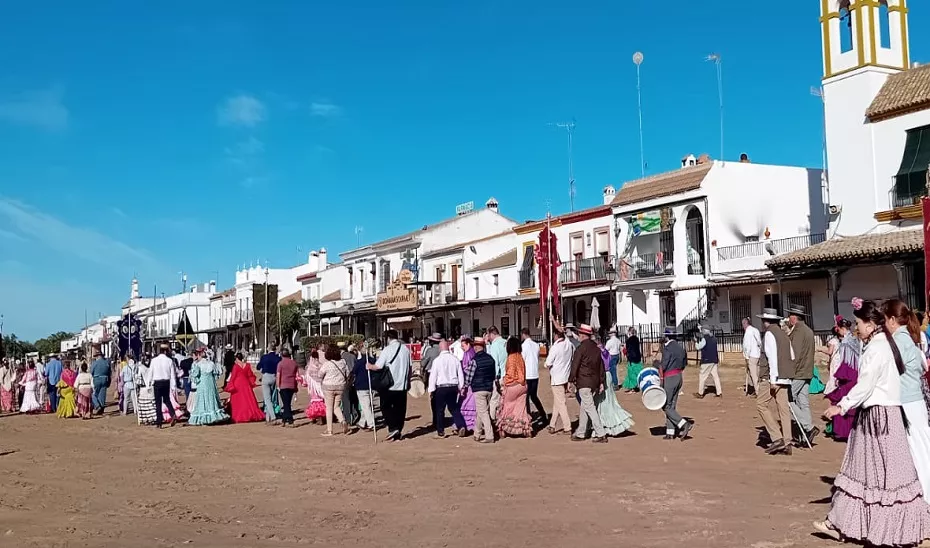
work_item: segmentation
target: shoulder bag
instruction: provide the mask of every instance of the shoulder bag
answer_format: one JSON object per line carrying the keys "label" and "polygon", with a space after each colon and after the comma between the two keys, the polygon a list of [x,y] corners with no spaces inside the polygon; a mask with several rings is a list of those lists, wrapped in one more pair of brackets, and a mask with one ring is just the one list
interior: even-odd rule
{"label": "shoulder bag", "polygon": [[389,390],[394,386],[394,379],[390,369],[388,366],[393,364],[400,352],[400,347],[399,345],[392,359],[382,368],[383,369],[371,371],[371,381],[370,386],[372,390],[379,391]]}

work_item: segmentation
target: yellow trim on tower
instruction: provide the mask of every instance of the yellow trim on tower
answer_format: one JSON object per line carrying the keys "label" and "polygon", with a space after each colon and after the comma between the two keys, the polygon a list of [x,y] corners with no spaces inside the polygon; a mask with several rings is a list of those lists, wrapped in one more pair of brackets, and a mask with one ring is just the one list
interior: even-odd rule
{"label": "yellow trim on tower", "polygon": [[[878,43],[877,30],[878,22],[875,20],[876,12],[873,10],[869,12],[869,27],[870,53],[871,56],[869,62],[874,63],[878,62],[877,51],[877,41]],[[877,0],[872,7],[878,8]],[[864,0],[868,5],[868,0]]]}
{"label": "yellow trim on tower", "polygon": [[[835,15],[829,12],[829,0],[822,0],[821,10],[825,15],[821,17],[823,39],[824,59],[824,79],[828,78],[832,76],[832,55],[830,29],[830,21]],[[834,17],[840,17],[837,12]]]}
{"label": "yellow trim on tower", "polygon": [[902,51],[902,59],[903,67],[906,71],[910,68],[909,51],[907,20],[908,9],[905,0],[900,0],[900,5],[892,7],[889,7],[889,15],[893,12],[900,12],[900,31]]}
{"label": "yellow trim on tower", "polygon": [[858,65],[861,67],[866,65],[864,46],[864,39],[861,9],[864,5],[857,3],[852,7],[852,11],[856,13],[856,38],[858,61]]}

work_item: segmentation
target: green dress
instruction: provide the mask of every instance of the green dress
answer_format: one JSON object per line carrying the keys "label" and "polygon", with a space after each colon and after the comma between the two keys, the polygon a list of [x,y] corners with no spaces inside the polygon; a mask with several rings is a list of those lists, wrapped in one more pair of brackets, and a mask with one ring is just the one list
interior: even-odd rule
{"label": "green dress", "polygon": [[625,390],[631,390],[638,391],[638,378],[643,368],[643,363],[635,363],[627,362],[627,368],[626,375],[622,384],[622,388]]}
{"label": "green dress", "polygon": [[823,382],[821,381],[817,367],[814,367],[812,380],[811,380],[809,392],[811,394],[820,394],[824,392],[825,386]]}

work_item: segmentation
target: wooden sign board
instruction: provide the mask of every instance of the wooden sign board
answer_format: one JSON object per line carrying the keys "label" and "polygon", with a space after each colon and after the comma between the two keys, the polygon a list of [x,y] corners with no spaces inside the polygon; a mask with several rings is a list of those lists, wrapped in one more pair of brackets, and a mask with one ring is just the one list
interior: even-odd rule
{"label": "wooden sign board", "polygon": [[409,288],[398,279],[387,287],[387,290],[377,295],[376,307],[379,312],[415,309],[418,304],[418,297],[416,288]]}

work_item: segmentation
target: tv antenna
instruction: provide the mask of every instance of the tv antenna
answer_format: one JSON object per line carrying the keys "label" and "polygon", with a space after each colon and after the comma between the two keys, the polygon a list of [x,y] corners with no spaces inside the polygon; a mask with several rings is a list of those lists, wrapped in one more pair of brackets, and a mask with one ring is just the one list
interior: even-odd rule
{"label": "tv antenna", "polygon": [[364,231],[364,227],[360,226],[355,226],[354,231],[354,232],[356,236],[357,243],[357,247],[361,247],[361,236]]}
{"label": "tv antenna", "polygon": [[722,58],[720,54],[716,53],[712,53],[705,58],[705,61],[713,62],[715,64],[719,107],[720,141],[720,160],[724,161],[724,109],[723,94],[722,71]]}
{"label": "tv antenna", "polygon": [[644,156],[643,133],[643,127],[641,85],[640,67],[644,60],[644,54],[638,51],[633,54],[632,59],[633,62],[636,67],[637,85],[637,101],[639,124],[639,140],[641,160],[640,164],[641,168],[641,176],[645,179],[645,163]]}
{"label": "tv antenna", "polygon": [[555,123],[549,123],[548,125],[566,130],[567,136],[569,175],[569,186],[570,208],[573,213],[574,210],[574,204],[576,192],[575,187],[575,180],[573,174],[573,135],[576,123],[573,118],[571,122]]}

